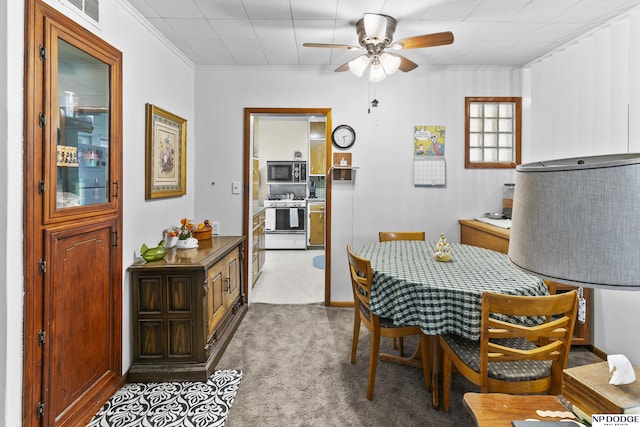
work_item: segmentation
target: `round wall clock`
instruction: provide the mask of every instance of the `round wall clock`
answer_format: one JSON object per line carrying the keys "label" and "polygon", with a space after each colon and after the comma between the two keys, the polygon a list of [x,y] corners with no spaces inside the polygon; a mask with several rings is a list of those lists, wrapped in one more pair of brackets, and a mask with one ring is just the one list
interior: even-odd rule
{"label": "round wall clock", "polygon": [[356,135],[354,129],[348,125],[344,124],[338,126],[333,130],[332,135],[332,142],[337,148],[344,149],[351,147],[355,143]]}

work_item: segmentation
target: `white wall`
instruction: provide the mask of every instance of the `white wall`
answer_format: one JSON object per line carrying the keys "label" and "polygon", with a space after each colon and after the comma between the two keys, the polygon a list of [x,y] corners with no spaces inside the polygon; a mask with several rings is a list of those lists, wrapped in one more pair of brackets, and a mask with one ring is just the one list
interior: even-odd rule
{"label": "white wall", "polygon": [[[640,152],[640,78],[640,9],[636,10],[604,26],[525,68],[524,73],[524,120],[525,128],[523,162],[558,158],[616,153]],[[631,332],[640,321],[640,315],[637,308],[640,304],[640,292],[603,291],[594,291],[595,298],[594,345],[608,354],[623,353],[636,365],[640,365],[640,343]],[[639,190],[636,183],[612,183],[612,185],[627,185],[630,192]]]}
{"label": "white wall", "polygon": [[24,8],[21,2],[9,1],[0,3],[0,52],[4,53],[0,58],[0,210],[1,214],[0,236],[0,343],[0,391],[0,425],[21,425],[22,355],[22,321],[23,317],[22,296],[22,251],[19,249],[22,241],[22,204],[15,201],[22,200],[22,70],[23,46],[13,40],[22,40]]}
{"label": "white wall", "polygon": [[[328,69],[199,68],[196,72],[196,133],[208,136],[206,144],[198,144],[196,164],[197,183],[196,217],[205,216],[212,212],[226,234],[240,234],[242,230],[242,196],[231,194],[231,180],[242,180],[243,140],[243,108],[251,107],[331,108],[333,126],[344,123],[352,125],[358,134],[352,150],[353,164],[358,167],[354,181],[336,183],[333,188],[332,227],[332,301],[352,301],[344,246],[357,247],[377,240],[377,231],[384,229],[425,229],[428,239],[435,240],[443,231],[452,242],[459,241],[458,219],[501,209],[503,184],[514,180],[514,170],[464,170],[464,96],[520,96],[520,70],[493,68],[476,69],[464,68],[432,69],[420,68],[410,73],[398,73],[374,85],[349,73],[335,73]],[[446,125],[447,188],[417,188],[412,184],[413,128],[417,125]],[[373,97],[379,101],[378,107],[369,109]]]}
{"label": "white wall", "polygon": [[[194,65],[157,36],[156,32],[123,0],[101,2],[99,28],[58,0],[46,0],[50,5],[58,9],[123,52],[123,146],[124,170],[121,191],[124,206],[123,227],[123,370],[127,371],[131,363],[130,282],[125,270],[132,262],[142,243],[157,243],[162,237],[161,231],[168,225],[176,224],[182,216],[194,217],[194,162],[196,142],[194,104]],[[22,333],[23,280],[22,253],[14,243],[22,239],[22,126],[23,96],[22,87],[24,22],[24,2],[12,1],[0,2],[0,41],[6,54],[0,58],[0,99],[7,101],[0,106],[0,158],[3,163],[0,169],[3,176],[0,180],[0,210],[5,213],[0,231],[0,270],[2,274],[0,296],[0,368],[0,425],[21,425]],[[152,103],[188,120],[187,137],[187,196],[146,202],[144,197],[145,121],[145,103]]]}

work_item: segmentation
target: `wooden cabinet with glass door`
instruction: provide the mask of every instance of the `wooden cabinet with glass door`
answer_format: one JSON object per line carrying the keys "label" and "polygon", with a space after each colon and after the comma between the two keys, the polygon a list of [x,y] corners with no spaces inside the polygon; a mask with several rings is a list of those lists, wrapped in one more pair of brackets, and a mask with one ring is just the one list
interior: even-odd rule
{"label": "wooden cabinet with glass door", "polygon": [[120,198],[120,187],[122,172],[122,53],[42,1],[28,0],[26,4],[25,84],[24,153],[24,301],[23,426],[84,425],[124,382],[122,374],[122,204]]}

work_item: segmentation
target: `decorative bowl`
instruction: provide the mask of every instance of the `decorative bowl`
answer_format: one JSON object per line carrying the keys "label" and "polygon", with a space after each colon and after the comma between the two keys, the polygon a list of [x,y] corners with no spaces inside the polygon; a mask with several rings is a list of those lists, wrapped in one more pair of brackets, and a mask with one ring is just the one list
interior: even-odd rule
{"label": "decorative bowl", "polygon": [[205,240],[211,239],[212,237],[212,226],[207,225],[202,228],[192,230],[192,236],[198,240],[200,241]]}
{"label": "decorative bowl", "polygon": [[485,214],[487,218],[496,220],[505,218],[503,217],[505,216],[501,213],[487,213]]}
{"label": "decorative bowl", "polygon": [[177,242],[176,247],[178,249],[190,249],[198,247],[198,240],[192,237],[185,239],[181,240],[180,238]]}

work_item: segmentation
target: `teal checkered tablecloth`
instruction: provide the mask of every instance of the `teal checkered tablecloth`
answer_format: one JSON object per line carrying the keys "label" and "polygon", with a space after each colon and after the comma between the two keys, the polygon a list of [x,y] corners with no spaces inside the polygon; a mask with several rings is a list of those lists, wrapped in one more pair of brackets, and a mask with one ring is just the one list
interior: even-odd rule
{"label": "teal checkered tablecloth", "polygon": [[478,247],[451,243],[452,260],[448,262],[437,262],[432,255],[437,242],[411,241],[391,241],[366,245],[357,251],[357,255],[370,260],[374,276],[369,308],[379,316],[392,319],[396,325],[417,325],[428,335],[456,334],[468,339],[479,339],[480,333],[482,291],[514,295],[548,295],[548,288],[540,278],[523,272],[511,265],[504,254]]}

